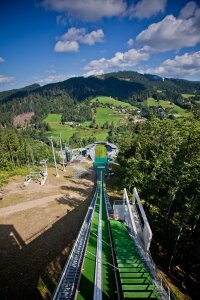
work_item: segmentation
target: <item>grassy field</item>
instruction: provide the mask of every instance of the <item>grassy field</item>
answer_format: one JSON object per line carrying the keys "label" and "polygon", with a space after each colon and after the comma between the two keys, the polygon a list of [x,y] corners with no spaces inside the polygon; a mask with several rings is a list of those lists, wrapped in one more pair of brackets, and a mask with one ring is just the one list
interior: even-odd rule
{"label": "grassy field", "polygon": [[96,97],[91,100],[92,103],[97,102],[97,98],[98,100],[98,102],[104,104],[110,104],[117,107],[122,106],[120,107],[127,108],[135,108],[135,107],[128,103],[120,101],[110,97],[102,96],[98,96],[100,97]]}
{"label": "grassy field", "polygon": [[48,122],[50,125],[52,130],[48,132],[46,132],[46,136],[49,137],[53,135],[54,139],[58,142],[60,134],[61,133],[63,141],[68,140],[69,140],[71,136],[76,132],[78,137],[84,139],[82,138],[96,137],[97,142],[98,141],[103,141],[107,139],[108,131],[107,129],[99,129],[89,128],[89,126],[91,122],[84,122],[82,127],[71,127],[70,125],[64,124],[64,125],[60,123],[60,119],[61,115],[59,114],[49,114],[47,118],[44,119],[44,122]]}
{"label": "grassy field", "polygon": [[183,93],[182,96],[183,98],[194,97],[196,95],[192,94]]}
{"label": "grassy field", "polygon": [[[70,125],[64,124],[64,125],[60,123],[61,119],[61,114],[49,114],[47,118],[44,119],[44,121],[50,124],[52,131],[46,132],[46,136],[49,137],[53,135],[55,140],[58,141],[61,132],[63,141],[70,139],[75,132],[79,138],[84,138],[95,137],[97,141],[104,141],[107,139],[108,131],[107,129],[103,129],[99,128],[98,129],[90,128],[91,121],[84,122],[80,127],[71,127]],[[97,107],[95,117],[96,123],[99,127],[108,122],[110,125],[112,122],[116,125],[120,124],[121,121],[125,119],[125,114],[115,113],[114,110],[108,107]],[[122,102],[109,97],[100,96],[95,98],[90,101],[95,102],[97,98],[100,103],[105,104],[110,104],[114,106],[120,106],[124,108],[135,108],[128,103]]]}
{"label": "grassy field", "polygon": [[73,128],[68,125],[63,125],[56,122],[52,122],[50,123],[49,123],[52,129],[51,131],[46,132],[46,136],[49,137],[53,135],[54,139],[58,141],[60,133],[62,134],[62,138],[63,140],[67,140],[78,130],[75,128]]}
{"label": "grassy field", "polygon": [[44,122],[51,123],[56,123],[54,122],[59,123],[61,120],[61,114],[49,114],[44,120]]}
{"label": "grassy field", "polygon": [[96,140],[99,141],[105,141],[107,139],[108,131],[107,129],[101,129],[85,128],[86,129],[82,128],[77,128],[77,131],[76,132],[78,137],[83,138],[96,137]]}
{"label": "grassy field", "polygon": [[161,100],[157,101],[154,99],[150,97],[147,99],[147,105],[150,106],[162,106],[164,108],[174,108],[174,104],[169,102],[170,101]]}
{"label": "grassy field", "polygon": [[149,97],[147,100],[147,105],[150,106],[162,106],[164,108],[169,108],[173,109],[174,112],[182,116],[183,117],[187,117],[191,115],[187,110],[180,107],[175,104],[170,102],[166,100],[161,100],[157,101],[154,99]]}
{"label": "grassy field", "polygon": [[112,109],[105,107],[98,107],[97,110],[95,118],[98,125],[101,125],[107,122],[110,124],[113,122],[115,124],[119,124],[121,119],[124,119],[124,114],[114,114],[114,111]]}

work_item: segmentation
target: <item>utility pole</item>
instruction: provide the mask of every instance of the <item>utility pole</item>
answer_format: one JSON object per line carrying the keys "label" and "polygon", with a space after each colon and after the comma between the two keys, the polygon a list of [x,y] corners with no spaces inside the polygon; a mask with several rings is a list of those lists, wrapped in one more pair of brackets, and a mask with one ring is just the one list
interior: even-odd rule
{"label": "utility pole", "polygon": [[53,143],[53,136],[51,136],[50,139],[52,150],[53,155],[54,159],[54,161],[56,172],[56,177],[59,177],[57,165],[56,160],[54,148]]}
{"label": "utility pole", "polygon": [[62,157],[63,171],[66,172],[66,170],[65,166],[63,153],[62,146],[61,133],[60,134],[60,149]]}

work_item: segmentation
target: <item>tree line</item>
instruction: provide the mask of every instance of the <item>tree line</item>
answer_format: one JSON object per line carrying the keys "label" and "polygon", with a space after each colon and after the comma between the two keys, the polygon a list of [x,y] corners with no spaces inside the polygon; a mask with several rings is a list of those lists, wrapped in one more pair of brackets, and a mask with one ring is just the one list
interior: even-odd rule
{"label": "tree line", "polygon": [[18,168],[22,168],[25,166],[31,166],[39,165],[40,161],[47,158],[51,160],[52,158],[51,150],[48,144],[49,142],[44,136],[42,132],[32,128],[18,130],[12,127],[4,129],[0,128],[0,170],[3,172],[15,171]]}

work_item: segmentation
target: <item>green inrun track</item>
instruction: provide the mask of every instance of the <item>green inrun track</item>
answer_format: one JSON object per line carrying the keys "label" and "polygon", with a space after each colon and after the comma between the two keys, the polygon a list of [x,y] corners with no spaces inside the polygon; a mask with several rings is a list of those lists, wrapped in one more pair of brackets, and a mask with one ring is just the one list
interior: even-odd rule
{"label": "green inrun track", "polygon": [[[104,172],[101,166],[97,168],[97,193],[94,197],[90,206],[84,222],[82,228],[87,228],[87,237],[83,243],[77,249],[83,249],[83,256],[74,255],[73,263],[69,264],[62,276],[53,300],[76,299],[80,300],[135,299],[162,299],[168,299],[158,292],[149,270],[145,262],[139,253],[138,249],[133,238],[129,233],[127,228],[122,221],[114,220],[112,216],[112,210],[109,203],[104,185]],[[78,269],[75,266],[80,256],[80,263]],[[74,253],[78,253],[77,252],[75,246]],[[69,268],[70,272],[67,272]]]}
{"label": "green inrun track", "polygon": [[[103,189],[103,181],[100,180],[97,182],[98,186],[98,196],[92,221],[89,239],[86,250],[85,258],[83,264],[79,288],[79,292],[77,298],[79,300],[87,299],[88,300],[93,299],[94,288],[95,272],[96,253],[97,247],[98,222],[99,218],[99,213],[100,197],[102,200],[102,291],[103,299],[116,299],[115,294],[116,289],[115,284],[114,273],[112,265],[112,258],[110,242],[109,234],[108,229],[108,221],[105,204],[105,199]],[[100,192],[102,192],[102,199],[100,196]],[[100,179],[99,173],[97,176]]]}
{"label": "green inrun track", "polygon": [[134,243],[127,230],[126,226],[122,222],[114,220],[110,220],[112,234],[117,262],[123,295],[123,299],[160,299],[160,297],[156,290],[156,288],[150,276],[148,271],[145,266],[143,261],[138,253],[138,251]]}

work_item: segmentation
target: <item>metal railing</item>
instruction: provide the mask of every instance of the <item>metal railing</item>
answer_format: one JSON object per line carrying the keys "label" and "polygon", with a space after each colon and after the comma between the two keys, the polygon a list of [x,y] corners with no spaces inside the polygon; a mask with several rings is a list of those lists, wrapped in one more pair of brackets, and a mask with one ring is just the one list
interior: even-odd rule
{"label": "metal railing", "polygon": [[85,251],[86,246],[89,234],[91,222],[93,214],[94,209],[96,202],[98,190],[98,187],[96,187],[96,190],[84,220],[75,243],[65,266],[64,267],[63,272],[60,279],[56,289],[52,298],[52,300],[65,299],[74,299],[76,293],[81,272],[81,268]]}

